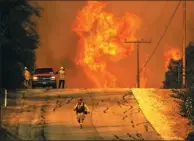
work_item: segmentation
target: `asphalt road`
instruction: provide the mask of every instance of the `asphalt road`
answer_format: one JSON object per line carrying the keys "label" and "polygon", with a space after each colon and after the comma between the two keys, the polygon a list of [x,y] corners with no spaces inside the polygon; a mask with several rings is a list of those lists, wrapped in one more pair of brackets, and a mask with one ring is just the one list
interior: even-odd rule
{"label": "asphalt road", "polygon": [[[160,135],[155,131],[151,125],[146,119],[138,105],[131,91],[126,89],[76,89],[54,90],[42,90],[38,89],[36,90],[28,90],[24,96],[24,100],[20,100],[20,110],[22,105],[22,110],[15,111],[15,113],[5,115],[6,120],[4,120],[5,125],[9,126],[10,125],[15,126],[14,131],[21,139],[40,140],[161,140]],[[85,102],[91,110],[91,114],[87,115],[85,120],[83,129],[79,129],[79,125],[76,120],[76,116],[73,109],[79,97],[83,97]]]}

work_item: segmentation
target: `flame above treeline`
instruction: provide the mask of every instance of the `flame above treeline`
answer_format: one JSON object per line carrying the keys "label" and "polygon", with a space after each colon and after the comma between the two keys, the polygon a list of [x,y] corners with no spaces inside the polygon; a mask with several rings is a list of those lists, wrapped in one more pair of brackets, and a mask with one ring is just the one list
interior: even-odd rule
{"label": "flame above treeline", "polygon": [[168,66],[169,64],[171,59],[175,60],[176,61],[183,59],[182,58],[182,53],[180,49],[181,48],[174,47],[170,47],[170,49],[168,49],[168,50],[164,52],[165,62],[165,69],[168,70]]}
{"label": "flame above treeline", "polygon": [[120,60],[130,55],[130,54],[134,49],[132,44],[127,44],[124,42],[126,38],[132,40],[136,39],[136,32],[140,26],[140,19],[135,15],[130,13],[126,13],[123,17],[116,17],[112,14],[104,11],[104,9],[108,3],[104,2],[88,1],[86,6],[78,13],[75,21],[73,25],[73,31],[77,33],[80,37],[79,44],[79,48],[76,60],[76,64],[81,66],[89,78],[99,87],[117,87],[117,77],[113,74],[108,71],[107,62],[104,60],[108,59],[115,62]]}

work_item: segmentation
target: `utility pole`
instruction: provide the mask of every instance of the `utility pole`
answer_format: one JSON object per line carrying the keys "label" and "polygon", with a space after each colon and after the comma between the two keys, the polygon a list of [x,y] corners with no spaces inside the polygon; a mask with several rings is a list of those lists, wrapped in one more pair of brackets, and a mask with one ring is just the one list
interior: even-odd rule
{"label": "utility pole", "polygon": [[125,39],[125,43],[133,43],[137,44],[137,79],[136,77],[137,81],[137,88],[140,88],[140,77],[139,64],[140,60],[139,62],[139,44],[146,43],[151,43],[151,39],[150,41],[145,41],[142,39],[140,40],[130,41],[126,41]]}
{"label": "utility pole", "polygon": [[186,62],[185,58],[186,60],[185,55],[186,41],[186,0],[181,2],[183,2],[183,40],[182,55],[183,59],[182,72],[182,80],[183,78],[182,83],[182,87],[185,88],[186,86],[185,78],[186,76],[185,69],[186,71]]}

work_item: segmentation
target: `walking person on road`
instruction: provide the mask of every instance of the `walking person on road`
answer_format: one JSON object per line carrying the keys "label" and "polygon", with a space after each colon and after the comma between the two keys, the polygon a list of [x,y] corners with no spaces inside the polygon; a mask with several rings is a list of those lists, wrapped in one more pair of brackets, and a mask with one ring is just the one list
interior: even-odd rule
{"label": "walking person on road", "polygon": [[61,67],[59,73],[59,83],[58,88],[62,88],[60,87],[64,88],[65,82],[65,71],[63,67]]}
{"label": "walking person on road", "polygon": [[31,76],[30,72],[29,72],[27,67],[24,67],[24,77],[25,81],[24,79],[24,84],[27,89],[28,87],[29,89]]}
{"label": "walking person on road", "polygon": [[83,122],[85,118],[85,114],[86,115],[90,113],[89,110],[88,106],[83,102],[83,98],[80,98],[78,101],[78,102],[75,106],[73,110],[76,111],[77,120],[80,125],[80,128],[84,127],[83,126]]}

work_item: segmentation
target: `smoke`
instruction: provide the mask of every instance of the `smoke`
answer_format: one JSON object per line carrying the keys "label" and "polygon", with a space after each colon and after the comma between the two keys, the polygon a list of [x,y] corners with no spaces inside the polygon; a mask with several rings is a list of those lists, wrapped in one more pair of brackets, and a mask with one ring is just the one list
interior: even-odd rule
{"label": "smoke", "polygon": [[77,42],[78,38],[77,35],[72,32],[71,29],[72,24],[75,19],[77,12],[84,6],[85,2],[81,2],[59,1],[52,1],[47,2],[39,1],[38,3],[43,9],[42,14],[41,12],[42,17],[38,20],[37,21],[37,30],[40,36],[40,46],[36,53],[37,55],[37,59],[36,66],[39,67],[53,67],[56,71],[59,70],[60,66],[66,67],[68,75],[67,76],[67,87],[86,87],[90,85],[90,83],[83,83],[82,79],[85,79],[85,75],[79,67],[78,69],[74,63],[74,59],[76,55],[77,47]]}
{"label": "smoke", "polygon": [[186,7],[187,7],[186,14],[187,12],[186,21],[186,34],[187,34],[186,38],[186,42],[187,44],[192,41],[194,41],[194,25],[193,27],[194,23],[194,17],[193,19],[194,13],[194,2],[192,1],[188,1]]}
{"label": "smoke", "polygon": [[[74,62],[77,51],[78,36],[71,30],[72,24],[79,10],[81,10],[87,3],[83,1],[46,1],[48,2],[39,1],[38,4],[44,9],[42,12],[42,16],[37,22],[37,29],[40,35],[40,47],[37,51],[37,61],[36,63],[37,67],[54,67],[56,71],[61,66],[67,67],[67,87],[71,88],[78,87],[94,87],[91,81],[87,79],[82,69],[77,67]],[[178,1],[169,2],[161,1],[152,2],[146,1],[142,2],[138,1],[137,2],[127,1],[109,1],[106,11],[110,12],[117,16],[123,16],[127,12],[135,14],[141,19],[142,25],[138,34],[139,38],[143,38],[147,40],[153,39],[151,44],[140,44],[140,66],[143,66],[147,58],[150,54],[156,45],[166,27],[170,17],[172,14],[178,2]],[[146,67],[150,70],[143,73],[147,81],[146,87],[160,87],[164,78],[165,64],[163,53],[165,50],[165,44],[169,44],[173,46],[182,47],[182,16],[183,18],[182,10],[182,6],[180,6],[166,34],[156,52]],[[136,85],[136,49],[133,53],[123,60],[110,65],[109,69],[119,78],[119,87],[131,87]],[[187,11],[187,41],[194,40],[193,29],[192,25],[194,24],[193,16],[194,12],[194,2],[188,2]]]}

